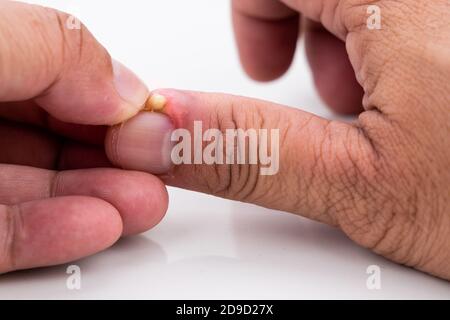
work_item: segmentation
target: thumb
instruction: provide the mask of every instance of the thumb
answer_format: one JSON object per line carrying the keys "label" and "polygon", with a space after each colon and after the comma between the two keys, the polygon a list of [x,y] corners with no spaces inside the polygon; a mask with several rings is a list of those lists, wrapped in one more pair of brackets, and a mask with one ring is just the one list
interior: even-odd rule
{"label": "thumb", "polygon": [[[149,171],[153,173],[162,173],[169,170],[164,180],[170,185],[281,210],[297,213],[307,217],[334,225],[340,224],[342,219],[347,219],[349,211],[353,214],[363,202],[369,186],[364,182],[375,175],[375,152],[370,141],[361,129],[349,124],[326,120],[307,113],[267,102],[226,95],[162,90],[158,92],[168,100],[164,110],[169,117],[154,113],[144,113],[124,124],[111,130],[107,139],[107,154],[116,165],[129,169]],[[170,169],[172,160],[178,165]]]}
{"label": "thumb", "polygon": [[132,73],[120,63],[112,61],[107,51],[99,44],[88,30],[67,14],[51,9],[38,6],[3,0],[0,4],[0,72],[0,101],[20,101],[33,99],[45,110],[59,120],[72,123],[93,125],[114,124],[124,121],[137,113],[148,97],[148,91],[145,85]]}

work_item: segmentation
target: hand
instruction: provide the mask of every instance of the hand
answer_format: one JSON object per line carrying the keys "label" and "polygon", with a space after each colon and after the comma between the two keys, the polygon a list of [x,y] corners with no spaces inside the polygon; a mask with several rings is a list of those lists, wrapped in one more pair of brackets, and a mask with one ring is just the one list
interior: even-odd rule
{"label": "hand", "polygon": [[[147,142],[146,130],[162,128],[169,134],[168,126],[189,129],[194,137],[194,121],[202,121],[203,130],[218,128],[223,132],[227,129],[281,129],[280,166],[278,174],[270,176],[260,175],[259,165],[181,165],[174,167],[164,180],[171,185],[290,212],[339,227],[354,241],[392,260],[450,280],[450,108],[450,2],[446,0],[376,1],[381,13],[382,29],[374,30],[367,28],[368,8],[374,1],[352,0],[286,0],[281,2],[270,0],[235,0],[234,5],[234,24],[244,67],[253,78],[267,81],[280,76],[290,65],[299,33],[299,20],[303,21],[307,52],[319,93],[332,108],[343,113],[361,112],[354,124],[326,120],[304,112],[267,102],[219,94],[158,90],[168,100],[164,112],[168,117],[155,114],[142,114],[121,127],[112,129],[107,141],[108,155],[113,162],[126,168],[153,171],[145,163],[151,159],[164,157],[169,161],[170,139],[152,148]],[[251,154],[247,143],[247,155]]]}
{"label": "hand", "polygon": [[167,208],[167,193],[162,181],[148,174],[114,169],[89,169],[110,166],[103,149],[106,126],[123,122],[137,113],[148,97],[148,90],[134,75],[119,63],[113,62],[105,50],[82,25],[80,29],[67,28],[68,15],[51,9],[8,1],[0,1],[0,149],[0,268],[0,273],[21,269],[65,263],[95,253],[112,245],[120,237],[144,231],[159,223]]}

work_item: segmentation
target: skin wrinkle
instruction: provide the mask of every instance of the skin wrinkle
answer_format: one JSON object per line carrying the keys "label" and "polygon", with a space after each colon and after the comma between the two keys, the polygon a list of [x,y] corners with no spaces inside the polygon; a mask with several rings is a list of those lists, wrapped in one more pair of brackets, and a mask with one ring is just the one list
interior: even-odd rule
{"label": "skin wrinkle", "polygon": [[[292,174],[287,178],[292,184],[295,195],[286,198],[295,208],[296,213],[323,220],[319,215],[335,216],[342,229],[358,243],[374,250],[398,262],[421,268],[422,259],[428,260],[427,246],[438,247],[443,244],[433,244],[424,229],[419,231],[417,226],[430,224],[422,215],[440,214],[423,207],[421,202],[433,201],[433,196],[422,192],[426,186],[425,182],[433,178],[441,182],[435,187],[430,186],[431,192],[436,194],[446,182],[445,177],[436,174],[435,168],[444,168],[446,163],[445,156],[442,162],[429,161],[437,150],[445,150],[445,134],[441,148],[435,149],[436,144],[426,140],[437,136],[433,133],[435,127],[438,134],[443,134],[438,130],[443,121],[430,113],[418,117],[412,110],[421,98],[415,87],[430,80],[445,79],[441,74],[437,78],[430,73],[421,81],[414,81],[420,68],[423,50],[415,51],[410,38],[404,36],[405,30],[382,31],[369,33],[361,31],[364,6],[344,7],[345,3],[359,4],[368,2],[348,2],[342,1],[343,5],[328,14],[322,6],[321,20],[337,33],[331,13],[336,13],[334,20],[342,19],[350,31],[347,41],[353,64],[357,66],[359,82],[364,84],[366,93],[364,105],[372,110],[361,114],[355,127],[340,127],[331,122],[317,122],[309,118],[298,134],[310,137],[306,144],[298,146],[308,157],[295,157],[293,152],[282,152],[289,158],[302,160],[288,162],[292,172],[299,171],[299,175]],[[383,26],[392,26],[388,19],[395,19],[401,6],[394,6],[393,10],[382,17],[387,19]],[[279,207],[278,197],[268,197],[265,202],[268,207]],[[407,81],[411,92],[405,92],[399,84]],[[425,105],[441,100],[436,98],[421,102]],[[408,130],[414,130],[420,139],[408,134]],[[414,175],[418,168],[422,168],[421,178]],[[381,4],[387,10],[388,2],[372,2]],[[447,277],[448,270],[441,270],[443,277]],[[427,271],[435,274],[430,264]],[[315,1],[316,7],[325,2]],[[421,134],[428,127],[434,129]],[[296,142],[296,136],[292,134],[291,140]],[[395,51],[405,48],[400,55]],[[301,2],[305,12],[306,2]],[[308,115],[299,115],[306,120]],[[437,94],[446,90],[436,90]],[[310,17],[312,12],[305,14]]]}
{"label": "skin wrinkle", "polygon": [[[52,14],[55,16],[58,23],[59,29],[59,34],[61,38],[62,39],[58,42],[61,43],[61,53],[62,61],[67,61],[66,56],[66,46],[67,42],[66,35],[66,29],[65,23],[63,19],[62,14],[49,10],[49,14],[52,15]],[[59,79],[61,76],[61,71],[60,74],[56,76],[55,80],[56,79]],[[67,21],[67,16],[64,20]],[[58,81],[54,81],[55,84]]]}
{"label": "skin wrinkle", "polygon": [[[439,268],[442,268],[442,270],[446,270],[445,266],[449,266],[448,260],[450,256],[448,248],[446,248],[444,243],[438,247],[431,245],[433,243],[437,243],[442,242],[438,235],[441,234],[450,234],[450,227],[449,229],[450,222],[448,218],[446,222],[444,215],[440,218],[443,220],[441,223],[437,223],[437,228],[445,228],[440,233],[436,232],[431,234],[435,237],[434,242],[430,241],[430,247],[428,250],[430,253],[428,259],[420,262],[419,266],[426,269],[428,265],[435,263],[436,260],[438,260],[437,264]],[[438,212],[444,212],[442,209]]]}
{"label": "skin wrinkle", "polygon": [[[251,167],[247,162],[243,165],[230,165],[230,185],[226,192],[227,197],[233,198],[244,199],[244,197],[235,191],[237,186],[238,188],[241,174],[244,170],[246,173],[246,178],[242,183],[243,186],[242,189],[246,189],[251,181],[248,179],[251,179]],[[248,128],[252,128],[251,124],[247,123],[248,119],[246,110],[241,111],[242,107],[234,103],[230,109],[231,114],[230,118],[232,125],[232,129],[236,130],[241,129],[245,130]],[[235,161],[237,161],[238,151],[241,147],[239,139],[235,140]],[[249,149],[244,150],[247,157]],[[259,165],[258,168],[259,171]]]}
{"label": "skin wrinkle", "polygon": [[[229,115],[224,115],[224,118],[220,118],[219,113],[218,114],[219,118],[217,120],[219,129],[224,135],[227,129],[237,129],[238,125],[236,121],[234,110],[236,109],[236,105],[232,104],[229,111]],[[225,169],[225,174],[221,174],[219,169],[218,181],[223,181],[222,177],[225,176],[227,182],[218,193],[226,196],[231,194],[231,191],[234,186],[233,184],[234,180],[233,167],[229,165],[225,165],[221,167]],[[235,154],[237,153],[236,144],[234,150]],[[225,123],[224,119],[227,119],[228,123]],[[216,110],[220,108],[219,106],[216,106]]]}
{"label": "skin wrinkle", "polygon": [[[86,31],[85,27],[80,21],[80,28],[68,29],[66,25],[66,21],[70,18],[70,15],[63,12],[56,11],[49,9],[49,16],[53,15],[56,20],[59,27],[58,33],[61,38],[59,42],[61,43],[61,56],[63,62],[72,62],[69,64],[65,63],[67,67],[63,68],[60,68],[60,70],[71,68],[73,67],[73,59],[67,59],[67,52],[77,52],[76,56],[75,65],[81,65],[83,58],[84,47],[86,43],[84,38],[84,34]],[[78,39],[75,41],[69,41],[67,36]],[[76,50],[73,50],[73,48],[66,48],[71,45],[75,45]],[[71,33],[68,35],[67,32]]]}
{"label": "skin wrinkle", "polygon": [[[256,199],[255,194],[261,193],[259,192],[265,188],[260,186],[261,182],[262,183],[260,175],[261,165],[260,160],[258,155],[258,163],[257,165],[251,165],[249,164],[245,165],[246,173],[246,177],[243,184],[242,190],[247,190],[245,194],[241,198],[245,201],[250,201],[250,199]],[[256,128],[267,129],[265,123],[264,116],[260,114],[260,110],[257,106],[253,108],[256,110],[252,114],[252,120],[247,120],[246,128]],[[247,156],[248,161],[250,157],[250,141],[248,141],[245,152]],[[259,155],[260,150],[259,141],[259,136],[258,139],[258,144],[257,151]],[[250,118],[246,112],[244,112],[244,116],[248,119]],[[264,177],[264,181],[270,181],[271,178]],[[237,166],[241,169],[245,166]],[[267,184],[264,186],[267,188]]]}
{"label": "skin wrinkle", "polygon": [[[348,186],[355,186],[362,176],[359,163],[357,163],[355,159],[360,159],[362,155],[370,152],[370,149],[362,149],[359,151],[353,149],[355,138],[358,140],[365,137],[360,135],[359,131],[355,131],[353,127],[345,127],[345,133],[341,135],[345,139],[341,139],[342,143],[342,147],[335,147],[343,150],[336,154],[336,161],[341,165],[336,167],[342,169],[342,173],[338,175],[340,182],[344,188],[348,189]],[[367,163],[371,164],[371,161]]]}
{"label": "skin wrinkle", "polygon": [[57,196],[57,195],[62,193],[60,189],[60,187],[62,184],[60,182],[62,173],[60,172],[54,172],[53,177],[52,176],[50,181],[51,181],[49,185],[49,197],[52,198]]}
{"label": "skin wrinkle", "polygon": [[109,140],[105,143],[107,144],[106,148],[110,150],[109,155],[111,162],[115,164],[116,166],[120,166],[121,161],[120,156],[120,154],[118,150],[118,147],[120,143],[120,132],[123,128],[124,124],[122,124],[121,126],[110,132]]}
{"label": "skin wrinkle", "polygon": [[[53,40],[48,37],[54,33],[47,30],[49,26],[40,24],[40,32],[38,33],[42,39],[41,43],[46,47],[45,54],[39,53],[46,58],[46,68],[44,68],[46,74],[50,70],[58,70],[58,72],[50,77],[44,77],[49,79],[47,86],[38,93],[37,97],[45,97],[49,93],[51,88],[55,86],[62,77],[62,72],[63,68],[50,67],[50,65],[54,63],[60,59],[57,58],[61,57],[60,63],[64,63],[66,56],[66,52],[65,48],[66,40],[63,26],[59,25],[60,28],[58,32],[61,38],[54,42],[61,43],[60,51],[55,52]],[[47,13],[44,15],[43,21],[50,21],[49,17],[57,13],[51,13],[51,9],[44,9],[43,11]],[[38,22],[41,15],[40,11],[35,13],[38,17],[37,20]]]}
{"label": "skin wrinkle", "polygon": [[[385,247],[386,242],[388,248],[391,244],[400,247],[398,243],[393,244],[390,238],[390,234],[394,234],[396,233],[391,231],[395,228],[396,232],[402,232],[402,230],[407,229],[404,223],[404,215],[402,214],[399,216],[398,212],[404,212],[404,208],[396,209],[397,205],[388,206],[388,208],[383,208],[379,203],[380,209],[376,209],[376,210],[370,219],[369,219],[371,226],[370,230],[374,233],[374,235],[378,240],[374,243],[369,246],[369,248],[375,251],[383,251]],[[375,235],[379,231],[382,233],[379,235]],[[389,203],[393,203],[390,200]]]}
{"label": "skin wrinkle", "polygon": [[6,223],[5,223],[7,231],[6,234],[5,255],[6,259],[5,260],[4,266],[9,269],[13,269],[15,265],[15,249],[14,249],[16,241],[16,232],[17,230],[15,221],[17,220],[13,216],[13,208],[15,207],[11,207],[1,206],[4,210],[3,214],[5,215],[6,219]]}
{"label": "skin wrinkle", "polygon": [[14,270],[16,267],[16,255],[18,252],[17,244],[18,242],[18,237],[22,232],[24,225],[23,217],[21,211],[19,204],[14,206],[1,206],[0,211],[0,216],[3,215],[5,220],[3,225],[6,226],[6,233],[4,249],[4,260],[0,265],[0,272],[5,268],[8,270]]}
{"label": "skin wrinkle", "polygon": [[[2,79],[6,79],[6,74],[12,74],[10,69],[13,64],[9,62],[12,60],[11,55],[13,51],[10,45],[10,42],[6,40],[13,38],[13,34],[9,27],[13,25],[9,19],[8,15],[1,15],[0,24],[1,25],[0,32],[0,36],[1,42],[4,46],[0,53],[0,82]],[[8,87],[1,82],[0,83],[1,84],[0,89],[1,97],[5,93],[1,90]],[[18,47],[14,53],[18,55],[22,54],[21,49],[23,48]]]}
{"label": "skin wrinkle", "polygon": [[[217,166],[213,166],[215,177],[216,180],[214,181],[220,181],[220,174],[219,169]],[[208,123],[213,127],[216,127],[215,124],[220,122],[217,120],[214,122],[213,120],[214,114],[210,114]],[[209,179],[205,179],[207,185],[207,189],[211,191],[214,190],[212,186],[212,185],[214,185],[209,183]],[[199,172],[202,172],[200,169]],[[217,185],[218,183],[214,184]]]}
{"label": "skin wrinkle", "polygon": [[[306,196],[297,198],[293,205],[295,212],[299,212],[300,208],[306,207],[306,203],[310,202],[306,200],[309,196],[308,188],[303,187],[302,185],[308,185],[312,185],[313,177],[315,170],[311,169],[313,170],[306,171],[312,176],[308,178],[304,175],[297,175],[295,181],[298,181],[298,185],[300,190],[300,194],[304,194]],[[315,116],[310,113],[306,120],[301,124],[299,128],[300,134],[306,130],[308,130]],[[288,141],[288,136],[295,137],[295,134],[288,135],[288,131],[286,131],[286,136],[285,141]],[[292,130],[290,131],[293,132],[295,126],[291,126]],[[318,163],[314,160],[313,166]]]}
{"label": "skin wrinkle", "polygon": [[[416,229],[417,224],[409,223],[408,222],[404,224],[404,227],[395,233],[388,234],[392,237],[391,244],[386,246],[388,248],[392,247],[391,253],[386,253],[386,256],[397,260],[401,263],[413,267],[418,265],[420,260],[424,258],[425,255],[423,249],[423,245],[417,246],[414,244],[419,243],[423,243],[420,240],[420,232],[418,236]],[[398,242],[395,242],[395,239],[401,237]],[[405,229],[409,231],[406,235]],[[393,243],[398,243],[394,246]]]}
{"label": "skin wrinkle", "polygon": [[[414,77],[414,72],[422,68],[426,71],[431,68],[423,66],[424,50],[417,50],[417,37],[412,38],[405,30],[393,28],[390,32],[382,32],[389,37],[377,43],[380,34],[374,33],[372,35],[349,33],[350,43],[359,43],[360,48],[359,57],[363,56],[361,68],[358,72],[364,76],[359,78],[366,89],[365,106],[376,110],[367,112],[359,117],[356,149],[352,145],[342,146],[346,155],[331,161],[324,160],[329,156],[328,142],[333,146],[333,141],[322,141],[321,146],[315,154],[316,161],[312,166],[312,180],[307,184],[335,185],[335,191],[323,190],[319,193],[312,191],[306,194],[314,196],[306,202],[326,204],[325,211],[343,211],[348,217],[341,220],[351,223],[347,226],[341,226],[350,234],[362,233],[353,237],[359,243],[371,243],[372,248],[399,262],[418,267],[425,264],[420,260],[427,259],[427,247],[436,248],[434,237],[429,237],[419,222],[425,222],[426,228],[437,228],[421,216],[439,218],[444,209],[435,207],[433,197],[440,186],[433,181],[429,189],[431,194],[420,192],[417,188],[427,188],[425,182],[431,180],[442,181],[442,175],[434,176],[433,171],[423,170],[445,167],[446,160],[443,156],[442,166],[436,163],[436,153],[438,158],[446,147],[434,149],[435,144],[429,144],[437,134],[431,131],[421,134],[424,129],[420,121],[416,126],[412,113],[407,117],[397,110],[402,101],[408,101],[418,105],[423,104],[428,111],[431,104],[440,105],[445,92],[441,86],[435,91],[430,90],[429,82],[447,79],[440,68],[438,72],[421,78]],[[383,25],[389,27],[396,16],[407,26],[421,22],[422,11],[432,3],[420,2],[417,6],[405,7],[406,3],[398,1],[383,17]],[[337,168],[354,168],[354,172],[343,171],[343,175],[333,178],[325,174],[319,178],[315,172],[330,172],[321,168],[321,163],[334,163]],[[356,21],[352,17],[338,18],[337,12],[357,12],[361,7],[350,7],[345,9],[335,9],[335,21],[341,19],[347,22],[347,28],[361,31],[362,23],[351,25]],[[400,94],[401,88],[397,84],[410,77],[411,93],[405,97]],[[326,9],[322,5],[319,16],[321,21],[330,26],[329,16],[325,13]],[[410,22],[403,19],[404,15],[398,13],[403,7],[416,18]],[[365,162],[371,164],[373,177],[367,176],[368,170],[358,165]],[[415,90],[416,86],[423,89],[425,97],[431,95],[426,102]],[[391,1],[370,1],[387,8]],[[356,208],[366,208],[367,213],[355,215]],[[310,15],[304,1],[297,4]],[[369,1],[349,2],[341,1],[341,3],[365,4]],[[432,203],[431,207],[424,207],[419,199],[425,203]],[[361,151],[366,143],[371,144],[365,151]],[[427,112],[426,117],[435,122],[431,116]],[[402,64],[396,63],[399,59],[406,61]],[[435,128],[439,127],[442,121],[437,121]],[[402,45],[409,50],[398,50]],[[362,234],[368,230],[371,232],[368,236]],[[347,143],[351,133],[347,132]],[[421,172],[420,176],[415,176],[415,172]],[[408,134],[408,130],[413,130],[413,134]],[[436,129],[438,135],[443,132]],[[361,55],[361,50],[367,53]],[[441,141],[446,141],[444,135]],[[358,155],[355,159],[352,155]]]}
{"label": "skin wrinkle", "polygon": [[[377,205],[373,206],[364,205],[368,209],[364,212],[359,212],[360,218],[358,219],[355,215],[350,217],[349,216],[349,212],[345,212],[345,214],[341,220],[341,225],[343,229],[347,231],[348,234],[352,235],[356,238],[358,232],[349,228],[348,223],[352,224],[358,229],[362,228],[361,224],[362,225],[366,225],[360,222],[366,220],[369,225],[373,225],[374,221],[377,221],[377,219],[372,217],[377,217],[380,215],[376,212],[386,211],[382,209],[387,203],[386,202],[382,202]],[[365,187],[363,193],[358,193],[359,197],[362,202],[367,204],[372,203],[377,203],[379,198],[383,199],[384,197],[380,191],[377,191],[378,187],[384,184],[383,182],[376,182],[377,177],[380,177],[380,171],[377,167],[376,163],[380,163],[379,159],[369,163],[373,163],[374,165],[372,170],[375,174],[372,174],[370,179],[364,179],[364,183],[360,184]],[[359,177],[358,179],[365,177],[361,171],[354,173]],[[375,181],[373,185],[369,182],[375,177]],[[361,187],[356,186],[355,191],[361,190]],[[355,162],[354,166],[355,170],[359,167]],[[367,201],[367,199],[372,199],[372,201]],[[378,194],[380,196],[374,196]]]}
{"label": "skin wrinkle", "polygon": [[[320,143],[318,148],[319,152],[316,159],[317,164],[316,168],[319,167],[325,167],[327,162],[324,155],[326,150],[331,150],[330,145],[332,145],[332,135],[330,135],[330,127],[332,123],[331,121],[326,124],[324,129],[324,133],[322,139],[321,137]],[[323,212],[327,215],[327,219],[334,220],[330,216],[329,212],[330,212],[331,201],[332,183],[331,179],[328,175],[326,170],[318,170],[315,176],[321,176],[324,182],[321,184],[328,186],[325,193],[324,192],[324,197],[322,201],[325,205],[325,209]],[[323,175],[319,174],[323,171]],[[330,144],[327,146],[326,148],[326,144]],[[314,172],[314,168],[312,171]]]}
{"label": "skin wrinkle", "polygon": [[[259,161],[255,166],[248,163],[250,155],[250,149],[249,140],[245,139],[246,147],[244,151],[247,160],[245,165],[240,165],[232,166],[235,168],[234,173],[234,177],[233,188],[237,188],[236,191],[231,192],[228,196],[232,198],[237,198],[238,200],[247,202],[251,199],[256,199],[255,195],[259,193],[261,189],[260,186],[260,175],[261,165]],[[244,130],[255,128],[264,128],[265,126],[263,117],[260,117],[259,108],[253,105],[251,109],[255,111],[251,113],[251,117],[249,116],[248,111],[238,112],[238,110],[232,109],[232,112],[236,128],[240,128]],[[243,147],[239,144],[243,141],[237,140],[237,149],[241,149]],[[244,126],[237,127],[240,123],[245,123]],[[258,147],[258,153],[259,151],[259,145]],[[241,186],[239,191],[239,185]],[[267,181],[266,177],[264,180]],[[240,109],[244,108],[238,107]],[[248,108],[243,109],[247,110]]]}
{"label": "skin wrinkle", "polygon": [[[251,201],[255,199],[255,195],[265,188],[260,187],[260,165],[246,165],[247,170],[247,174],[244,179],[243,188],[241,192],[237,192],[237,199],[241,199],[241,201],[247,202]],[[265,187],[269,187],[266,184]]]}
{"label": "skin wrinkle", "polygon": [[[441,226],[446,226],[444,218],[443,220],[443,215],[435,216],[431,214],[425,216],[426,218],[425,225],[419,224],[415,221],[415,225],[418,230],[424,235],[426,241],[423,242],[424,251],[429,253],[428,255],[432,262],[436,258],[433,254],[433,248],[440,248],[435,245],[440,243],[439,232],[431,232],[431,230],[439,230]],[[427,259],[422,258],[418,263],[418,265],[426,265]],[[436,209],[433,206],[428,212],[443,212]],[[420,200],[417,189],[415,195],[416,193],[417,202],[421,201]],[[425,206],[418,204],[417,207],[423,208]]]}
{"label": "skin wrinkle", "polygon": [[[428,15],[429,8],[436,8],[428,1],[401,1],[325,0],[297,0],[297,5],[308,12],[302,16],[315,17],[323,22],[329,30],[347,40],[347,48],[359,81],[365,87],[364,107],[372,109],[361,114],[356,124],[351,125],[325,120],[273,104],[234,97],[191,93],[187,111],[182,111],[183,102],[169,101],[168,108],[180,124],[186,116],[186,123],[198,118],[205,121],[224,132],[228,129],[263,127],[280,127],[283,141],[281,174],[276,178],[258,177],[259,166],[238,165],[208,166],[194,165],[175,170],[174,184],[243,201],[258,203],[270,208],[286,210],[338,226],[356,242],[393,260],[448,279],[450,275],[448,245],[449,224],[448,209],[450,203],[447,196],[450,177],[448,173],[448,130],[446,77],[447,73],[446,51],[448,34],[447,13],[432,12],[432,17]],[[76,50],[73,58],[81,64],[92,48],[96,50],[93,60],[98,58],[103,66],[109,64],[108,56],[104,62],[103,51],[96,48],[96,43],[86,32],[82,48],[77,47],[76,41],[70,43]],[[383,30],[368,32],[365,25],[367,4],[378,4],[383,10]],[[57,195],[59,188],[71,188],[60,182],[61,176],[56,175],[48,191]],[[112,136],[113,158],[120,162],[117,137]],[[66,148],[59,147],[57,155],[60,167],[67,159]],[[48,39],[41,46],[47,55],[59,49],[48,48]],[[49,70],[55,62],[47,57],[42,65]],[[67,59],[63,58],[65,73],[70,72]],[[433,254],[441,254],[442,263]],[[427,21],[431,26],[420,26]],[[27,57],[29,52],[18,52]],[[182,177],[177,182],[177,173]],[[187,100],[182,94],[180,100]]]}
{"label": "skin wrinkle", "polygon": [[[313,153],[313,164],[310,170],[311,175],[309,181],[306,181],[303,188],[306,195],[306,201],[311,210],[315,212],[319,212],[320,216],[325,216],[326,220],[330,220],[327,209],[326,209],[329,197],[331,186],[327,185],[328,186],[320,190],[319,189],[322,185],[326,185],[328,181],[327,176],[319,174],[324,168],[324,163],[320,160],[324,159],[323,154],[323,149],[320,147],[318,148],[312,145]],[[318,207],[314,204],[321,200],[325,205],[325,210],[322,206]],[[323,135],[319,140],[319,146],[323,145],[325,137]],[[335,224],[336,222],[331,219],[332,223]]]}
{"label": "skin wrinkle", "polygon": [[[229,166],[230,181],[230,185],[227,187],[226,194],[227,197],[240,196],[235,193],[235,186],[237,186],[239,181],[239,175],[241,170],[246,170],[248,173],[248,164],[244,164],[242,167],[239,165],[233,165]],[[233,104],[230,110],[231,114],[229,118],[232,124],[232,129],[236,130],[242,128],[246,128],[245,124],[246,118],[244,114],[243,118],[240,113],[237,112],[237,109],[240,109],[240,106]],[[235,157],[236,157],[235,161],[237,161],[238,150],[240,146],[239,141],[235,141]],[[222,132],[226,132],[226,130],[231,128],[224,128]]]}
{"label": "skin wrinkle", "polygon": [[[44,31],[42,30],[38,34],[40,34],[42,39],[44,39],[40,42],[46,44],[47,47],[46,54],[38,53],[46,57],[51,57],[50,59],[46,59],[45,67],[43,69],[46,73],[50,70],[59,70],[58,73],[50,77],[50,79],[46,82],[47,84],[36,95],[35,99],[46,97],[52,88],[58,83],[62,76],[62,68],[52,68],[48,66],[54,63],[55,57],[63,56],[62,62],[64,61],[65,53],[64,47],[66,46],[63,44],[61,46],[61,54],[53,54],[54,50],[49,48],[54,48],[47,43],[53,42],[47,39],[43,36]],[[49,78],[48,76],[44,76],[44,78]],[[41,25],[41,29],[43,28]]]}
{"label": "skin wrinkle", "polygon": [[0,241],[0,265],[7,265],[11,263],[9,263],[10,257],[10,245],[11,239],[12,225],[11,220],[10,222],[11,217],[9,213],[9,208],[6,206],[0,205],[0,225],[2,228],[6,228],[6,231],[0,233],[1,236]]}

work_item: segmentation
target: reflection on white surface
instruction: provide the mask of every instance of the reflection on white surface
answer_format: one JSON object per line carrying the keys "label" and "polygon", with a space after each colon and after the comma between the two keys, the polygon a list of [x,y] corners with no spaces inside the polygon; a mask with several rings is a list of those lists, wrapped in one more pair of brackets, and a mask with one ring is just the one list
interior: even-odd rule
{"label": "reflection on white surface", "polygon": [[[448,283],[407,268],[394,264],[355,245],[338,230],[291,215],[272,211],[245,204],[239,204],[185,191],[172,189],[169,215],[160,226],[144,235],[123,240],[108,251],[75,263],[82,269],[82,290],[72,292],[66,288],[66,266],[10,274],[0,278],[0,298],[81,299],[100,298],[189,299],[204,298],[249,299],[356,298],[450,298],[450,287]],[[228,0],[160,0],[96,1],[78,0],[77,13],[114,56],[137,71],[153,87],[167,86],[188,89],[229,92],[271,100],[281,103],[301,106],[308,111],[325,116],[331,116],[315,95],[303,54],[299,53],[293,70],[280,81],[263,85],[250,81],[241,70],[233,43]],[[381,266],[382,291],[369,291],[366,286],[366,268],[371,265]],[[34,1],[66,9],[67,1]]]}
{"label": "reflection on white surface", "polygon": [[[172,203],[167,219],[154,230],[142,236],[122,240],[114,247],[100,254],[75,263],[82,268],[82,290],[73,292],[66,288],[66,266],[16,273],[4,276],[0,280],[0,298],[24,298],[89,299],[97,298],[132,299],[251,299],[374,298],[412,298],[416,299],[441,298],[450,298],[450,286],[446,282],[390,262],[355,245],[337,230],[293,215],[279,213],[245,204],[237,204],[194,193],[171,189]],[[382,290],[372,291],[366,288],[366,270],[369,265],[377,265],[381,267]]]}

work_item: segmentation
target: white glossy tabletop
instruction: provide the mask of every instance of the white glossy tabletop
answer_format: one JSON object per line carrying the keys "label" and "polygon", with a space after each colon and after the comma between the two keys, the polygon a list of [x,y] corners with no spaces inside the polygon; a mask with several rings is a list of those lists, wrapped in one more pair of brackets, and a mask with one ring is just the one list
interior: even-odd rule
{"label": "white glossy tabletop", "polygon": [[[170,189],[171,203],[167,217],[157,228],[141,236],[123,240],[107,251],[75,263],[81,268],[82,290],[68,290],[66,269],[68,265],[7,275],[0,278],[0,298],[21,299],[29,298],[48,299],[138,298],[149,299],[254,299],[355,298],[365,299],[430,298],[450,299],[450,283],[392,263],[354,244],[337,230],[299,217],[180,190]],[[33,1],[75,12],[115,57],[131,67],[152,87],[173,87],[198,90],[227,92],[266,99],[290,105],[299,106],[308,111],[327,117],[331,116],[316,95],[302,50],[298,54],[293,69],[281,80],[268,84],[260,84],[250,81],[241,70],[233,41],[228,0],[126,0],[82,0]],[[366,285],[367,269],[371,264],[381,267],[381,290],[369,290]]]}

